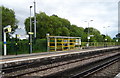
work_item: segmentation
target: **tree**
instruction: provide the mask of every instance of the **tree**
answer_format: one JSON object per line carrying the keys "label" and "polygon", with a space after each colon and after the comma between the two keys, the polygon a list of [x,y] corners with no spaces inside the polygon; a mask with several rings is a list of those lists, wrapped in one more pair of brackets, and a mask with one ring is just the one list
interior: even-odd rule
{"label": "tree", "polygon": [[7,8],[3,6],[1,7],[0,7],[2,10],[2,27],[4,27],[10,25],[11,25],[12,29],[12,31],[16,31],[15,30],[18,26],[17,25],[18,21],[15,17],[15,12],[11,9]]}
{"label": "tree", "polygon": [[116,36],[116,37],[118,40],[119,43],[120,41],[120,34],[119,32]]}
{"label": "tree", "polygon": [[111,42],[112,40],[110,36],[106,36],[105,39],[107,39],[107,42]]}
{"label": "tree", "polygon": [[[3,6],[0,6],[0,9],[2,9],[2,30],[5,27],[9,25],[11,25],[12,28],[12,31],[11,34],[13,34],[15,31],[16,28],[18,28],[17,23],[18,23],[18,20],[15,18],[15,12],[12,9],[10,9]],[[9,39],[9,37],[10,35],[7,34],[7,39]],[[3,35],[2,36],[3,36]],[[2,37],[3,38],[3,37]]]}
{"label": "tree", "polygon": [[[43,12],[40,13],[36,15],[37,21],[37,38],[45,38],[46,37],[46,33],[50,33],[48,34],[58,36],[64,36],[62,35],[66,36],[69,36],[70,32],[69,34],[69,29],[68,29],[70,25],[70,23],[67,19],[61,18],[54,14],[55,15],[49,16],[47,15]],[[25,21],[25,27],[27,32],[29,32],[29,23],[30,25],[29,20],[31,18],[27,18]],[[32,29],[33,27],[34,29],[33,25],[34,26],[32,21]],[[33,16],[32,19],[33,20],[34,20]],[[31,30],[34,31],[33,29]]]}
{"label": "tree", "polygon": [[116,36],[116,38],[120,38],[120,34],[119,32]]}
{"label": "tree", "polygon": [[[85,40],[87,43],[88,39],[87,41],[88,33],[88,28],[79,27],[76,25],[71,25],[71,24],[67,19],[58,17],[58,16],[54,14],[51,16],[46,15],[44,12],[40,12],[42,13],[38,13],[36,16],[37,20],[37,38],[44,38],[46,37],[46,33],[48,33],[53,36],[68,36],[77,37],[81,37],[81,39],[84,43]],[[94,35],[94,36],[90,38],[90,42],[102,42],[104,41],[104,37],[101,35],[100,31],[97,30],[97,29],[90,27],[89,28],[89,35]],[[28,17],[25,21],[25,27],[27,32],[29,32],[30,21],[29,23],[30,18]],[[34,28],[34,26],[33,21],[32,23],[32,27],[33,28]],[[107,37],[109,41],[110,41],[110,37]],[[32,18],[32,21],[34,20],[33,16]],[[34,31],[33,29],[32,29],[32,31]]]}
{"label": "tree", "polygon": [[61,29],[60,32],[62,32],[58,35],[63,36],[69,36],[70,35],[69,31],[67,27],[63,27],[59,29]]}
{"label": "tree", "polygon": [[[45,38],[46,34],[47,33],[49,33],[46,31],[50,30],[48,27],[50,20],[49,21],[49,16],[48,16],[43,12],[41,13],[36,15],[37,24],[36,28],[37,26],[37,33],[36,31],[37,38]],[[28,33],[30,31],[29,27],[30,29],[30,20],[29,22],[30,18],[27,18],[24,23],[25,24],[25,28]],[[32,32],[34,32],[34,23],[33,25],[34,21],[33,23],[34,18],[32,16]]]}
{"label": "tree", "polygon": [[[104,40],[103,36],[101,35],[100,31],[92,27],[89,27],[89,35],[94,35],[94,36],[90,38],[90,42],[103,42]],[[85,28],[84,32],[87,34],[88,37],[88,28]]]}
{"label": "tree", "polygon": [[87,35],[84,31],[84,28],[83,27],[79,27],[76,25],[71,25],[69,29],[70,31],[70,36],[77,37],[81,37],[82,42],[83,41],[87,41],[87,40],[86,37],[87,39]]}
{"label": "tree", "polygon": [[120,41],[120,33],[119,33],[115,35],[117,36],[113,38],[113,40],[115,43],[117,39],[119,43]]}

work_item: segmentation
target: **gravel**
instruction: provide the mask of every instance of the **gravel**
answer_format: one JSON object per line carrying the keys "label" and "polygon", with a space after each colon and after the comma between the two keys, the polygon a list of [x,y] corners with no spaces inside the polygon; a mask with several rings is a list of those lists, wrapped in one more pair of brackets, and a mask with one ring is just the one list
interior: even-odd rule
{"label": "gravel", "polygon": [[119,61],[101,70],[93,74],[86,78],[114,78],[119,72],[120,74],[120,59]]}
{"label": "gravel", "polygon": [[75,66],[80,66],[81,64],[81,66],[87,63],[91,62],[102,59],[109,56],[112,56],[114,54],[106,54],[108,55],[100,56],[95,58],[91,58],[86,60],[79,61],[74,63],[69,63],[71,64],[64,65],[57,67],[46,70],[42,71],[29,74],[24,75],[26,76],[40,76],[40,77],[48,75],[62,71],[72,68],[77,67]]}

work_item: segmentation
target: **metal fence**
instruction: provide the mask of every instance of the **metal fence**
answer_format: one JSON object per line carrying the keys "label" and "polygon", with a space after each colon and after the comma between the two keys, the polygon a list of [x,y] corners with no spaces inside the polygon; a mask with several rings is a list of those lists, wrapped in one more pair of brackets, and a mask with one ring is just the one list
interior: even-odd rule
{"label": "metal fence", "polygon": [[[24,41],[18,40],[16,44],[16,41],[11,41],[7,42],[7,55],[11,55],[24,54],[29,54],[30,53],[29,50],[29,41],[27,40]],[[43,52],[47,52],[47,39],[38,39],[35,41],[33,41],[33,46],[32,44],[33,48],[33,52],[31,53]],[[112,46],[116,46],[120,45],[120,42],[89,42],[89,47],[105,47]],[[81,47],[84,48],[86,47],[87,43],[88,42],[81,42]],[[3,55],[3,50],[4,50],[2,46],[2,53]],[[73,49],[75,49],[74,47]]]}
{"label": "metal fence", "polygon": [[[25,54],[29,54],[30,52],[30,45],[28,40],[23,40],[25,41],[18,40],[17,42],[14,40],[10,41],[8,41],[6,45],[7,45],[7,55],[12,55]],[[41,52],[46,52],[47,50],[47,43],[46,39],[38,39],[35,41],[33,41],[32,45],[32,49],[33,49],[32,53]],[[4,53],[4,49],[2,49],[2,56]]]}

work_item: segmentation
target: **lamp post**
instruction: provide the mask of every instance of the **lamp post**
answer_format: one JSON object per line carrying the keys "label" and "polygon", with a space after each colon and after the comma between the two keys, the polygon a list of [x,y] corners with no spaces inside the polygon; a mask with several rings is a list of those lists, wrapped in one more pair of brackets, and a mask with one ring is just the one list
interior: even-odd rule
{"label": "lamp post", "polygon": [[111,27],[109,26],[105,26],[107,27],[102,27],[106,29],[106,37],[108,35],[107,30],[108,27]]}
{"label": "lamp post", "polygon": [[36,40],[36,2],[34,0],[34,37]]}
{"label": "lamp post", "polygon": [[4,55],[8,54],[7,53],[7,52],[6,49],[7,51],[6,40],[6,32],[4,32]]}
{"label": "lamp post", "polygon": [[107,48],[107,43],[108,39],[106,37],[108,35],[107,32],[107,28],[111,26],[105,26],[102,28],[105,28],[106,34],[105,39],[106,44],[105,45]]}
{"label": "lamp post", "polygon": [[30,37],[29,35],[30,38],[29,39],[30,43],[29,41],[30,49],[29,53],[32,53],[32,34],[30,34],[31,31],[32,33],[32,29],[31,16],[31,10],[32,6],[30,6],[30,31],[29,33]]}
{"label": "lamp post", "polygon": [[94,21],[92,20],[88,21],[83,21],[88,23],[88,35],[87,39],[88,39],[87,47],[89,47],[89,38],[90,40],[89,32],[90,34],[89,27],[89,22],[90,22]]}
{"label": "lamp post", "polygon": [[4,27],[3,31],[4,35],[4,55],[7,55],[7,48],[6,43],[7,45],[6,38],[6,33],[10,33],[12,29],[10,25],[9,25],[5,27]]}

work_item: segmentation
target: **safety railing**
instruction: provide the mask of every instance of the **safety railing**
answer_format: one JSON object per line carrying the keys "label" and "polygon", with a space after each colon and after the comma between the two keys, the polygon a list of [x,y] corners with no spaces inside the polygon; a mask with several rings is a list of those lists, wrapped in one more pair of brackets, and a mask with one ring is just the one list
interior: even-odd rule
{"label": "safety railing", "polygon": [[47,36],[47,45],[48,43],[47,47],[47,51],[61,51],[77,48],[75,47],[80,47],[81,45],[81,38],[79,37],[73,37],[59,36]]}

